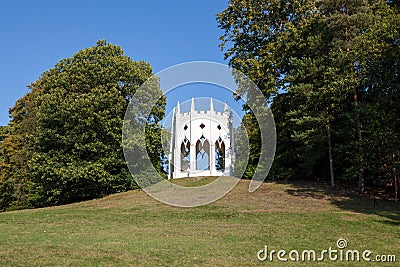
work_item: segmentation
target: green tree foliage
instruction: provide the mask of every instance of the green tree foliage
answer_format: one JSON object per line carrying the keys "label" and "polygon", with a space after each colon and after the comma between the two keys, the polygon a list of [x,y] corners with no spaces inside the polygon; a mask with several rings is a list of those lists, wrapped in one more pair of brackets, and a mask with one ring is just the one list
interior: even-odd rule
{"label": "green tree foliage", "polygon": [[[246,143],[243,145],[248,146],[249,152],[247,166],[243,176],[243,178],[247,179],[251,179],[256,169],[260,157],[261,147],[260,132],[259,125],[256,119],[254,114],[249,110],[244,116],[242,120],[242,123],[246,132],[248,139],[248,144]],[[239,150],[245,151],[242,147],[237,147],[241,149]],[[247,149],[247,147],[244,148]]]}
{"label": "green tree foliage", "polygon": [[246,179],[250,179],[256,168],[252,164],[248,164],[249,157],[250,155],[248,137],[247,131],[248,132],[243,123],[238,127],[233,129],[234,139],[234,154],[235,162],[233,172],[234,170],[234,176],[238,177],[242,177]]}
{"label": "green tree foliage", "polygon": [[221,38],[226,58],[230,59],[230,65],[244,72],[259,86],[268,101],[276,93],[281,94],[274,98],[272,106],[277,126],[278,142],[276,157],[271,175],[282,178],[315,177],[326,177],[334,185],[336,176],[341,182],[357,183],[361,192],[365,183],[371,185],[380,184],[385,185],[395,183],[398,171],[399,135],[399,108],[395,103],[399,103],[399,59],[400,25],[398,1],[363,1],[349,0],[343,1],[331,0],[313,1],[247,1],[231,0],[227,9],[218,14],[219,27],[226,32]]}
{"label": "green tree foliage", "polygon": [[296,28],[304,22],[300,18],[304,16],[309,12],[314,9],[312,1],[283,1],[275,0],[271,1],[253,0],[231,0],[228,7],[216,16],[220,28],[225,32],[221,39],[221,48],[226,49],[225,58],[230,60],[229,63],[232,67],[241,71],[251,78],[261,90],[268,100],[271,94],[276,94],[283,85],[283,76],[288,70],[288,63],[293,53],[296,53],[290,49],[296,41],[297,35]]}
{"label": "green tree foliage", "polygon": [[[160,99],[153,108],[150,116],[147,121],[146,126],[146,148],[152,164],[159,174],[160,174],[167,179],[167,174],[165,169],[164,171],[164,166],[167,165],[168,158],[164,151],[169,151],[169,148],[164,148],[163,141],[163,134],[166,135],[165,131],[162,127],[158,122],[162,120],[165,115],[166,97],[163,96],[160,90],[157,92],[160,96]],[[159,89],[159,84],[158,82],[156,89]]]}
{"label": "green tree foliage", "polygon": [[8,126],[0,126],[0,142],[2,142],[4,140],[8,133]]}
{"label": "green tree foliage", "polygon": [[[22,181],[23,185],[31,185],[26,192],[21,193],[28,201],[29,205],[40,206],[56,205],[94,198],[135,188],[136,184],[128,171],[123,155],[121,137],[123,120],[127,106],[138,87],[153,75],[150,65],[144,62],[135,62],[125,55],[120,47],[99,40],[96,46],[80,51],[70,58],[61,60],[55,67],[44,73],[41,78],[30,86],[31,92],[21,99],[11,111],[10,135],[1,143],[2,154],[7,154],[1,166],[2,174],[2,181],[13,181],[11,186],[2,186],[0,191],[12,195],[16,194],[15,180]],[[155,124],[164,116],[165,99],[161,98],[157,106],[147,120],[149,131],[149,140],[157,140],[148,148],[154,165],[160,165],[159,149],[160,131]],[[2,196],[2,208],[7,208],[13,200]]]}
{"label": "green tree foliage", "polygon": [[8,131],[4,132],[3,139],[0,143],[0,210],[26,208],[31,206],[28,193],[32,187],[32,183],[29,179],[28,162],[30,156],[32,137],[34,131],[33,112],[29,112],[32,107],[32,94],[28,93],[22,98],[17,101],[14,107],[10,109],[11,120],[10,125],[5,128]]}
{"label": "green tree foliage", "polygon": [[[334,173],[332,151],[332,125],[336,113],[342,113],[341,104],[349,100],[349,96],[353,96],[355,104],[351,111],[350,117],[354,117],[354,127],[358,137],[357,143],[362,140],[361,125],[358,107],[358,86],[361,76],[355,67],[356,61],[352,59],[352,50],[357,39],[370,25],[373,15],[369,9],[367,1],[348,1],[344,2],[332,1],[322,1],[317,4],[319,12],[315,12],[307,18],[308,23],[298,28],[299,38],[298,45],[293,49],[303,51],[290,59],[291,69],[285,79],[288,84],[288,88],[299,100],[297,107],[293,107],[288,114],[293,123],[299,126],[293,137],[303,141],[305,150],[302,161],[308,165],[309,175],[320,176],[325,173],[314,173],[314,166],[321,165],[320,159],[329,156],[331,184],[334,188]],[[363,166],[359,161],[359,178],[363,180]],[[324,150],[328,153],[316,153]],[[360,151],[356,151],[360,155]]]}
{"label": "green tree foliage", "polygon": [[[362,159],[364,163],[366,181],[375,184],[385,184],[397,186],[398,169],[399,165],[400,141],[399,131],[400,123],[399,116],[400,112],[399,107],[400,96],[399,92],[400,86],[399,64],[400,60],[400,18],[398,1],[390,1],[390,7],[380,0],[373,6],[373,10],[377,17],[374,21],[374,23],[357,42],[357,49],[363,53],[356,53],[360,71],[362,74],[362,84],[363,94],[361,95],[360,116],[363,132],[362,139],[360,143],[360,148],[364,151]],[[372,179],[375,177],[380,177],[380,179]]]}
{"label": "green tree foliage", "polygon": [[[228,7],[216,16],[219,26],[225,33],[221,38],[221,48],[226,50],[225,59],[229,59],[230,66],[241,71],[249,77],[263,93],[267,101],[281,90],[285,86],[283,78],[289,69],[289,61],[293,52],[291,48],[297,37],[296,27],[303,22],[297,18],[304,15],[310,9],[314,9],[310,1],[304,1],[302,5],[296,1],[273,1],[231,0]],[[243,122],[247,132],[250,142],[250,158],[248,166],[245,173],[245,178],[250,178],[253,174],[258,163],[261,143],[260,134],[257,121],[253,113],[245,104],[244,108],[248,114]],[[242,88],[240,83],[238,83],[239,87],[238,94],[246,94],[246,87]]]}

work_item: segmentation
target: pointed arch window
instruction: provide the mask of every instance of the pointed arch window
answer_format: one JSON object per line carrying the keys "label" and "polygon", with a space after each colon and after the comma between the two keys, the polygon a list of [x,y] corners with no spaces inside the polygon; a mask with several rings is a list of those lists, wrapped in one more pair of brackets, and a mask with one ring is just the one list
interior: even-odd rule
{"label": "pointed arch window", "polygon": [[225,169],[225,146],[224,142],[221,137],[218,137],[218,138],[215,143],[215,166],[216,170],[220,171],[224,171]]}
{"label": "pointed arch window", "polygon": [[185,137],[181,144],[181,171],[185,171],[189,169],[190,167],[190,141]]}
{"label": "pointed arch window", "polygon": [[210,170],[210,144],[206,138],[202,135],[199,139],[196,144],[196,169],[199,170]]}

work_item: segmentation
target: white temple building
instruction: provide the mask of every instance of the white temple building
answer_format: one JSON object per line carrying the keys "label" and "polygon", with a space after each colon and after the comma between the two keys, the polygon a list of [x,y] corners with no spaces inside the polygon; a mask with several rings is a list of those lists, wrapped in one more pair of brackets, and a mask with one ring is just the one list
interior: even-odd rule
{"label": "white temple building", "polygon": [[233,173],[233,165],[234,161],[233,150],[234,143],[233,136],[233,120],[232,109],[225,103],[223,112],[218,112],[214,110],[213,100],[210,99],[209,110],[196,110],[194,98],[192,99],[190,111],[181,113],[179,101],[173,112],[172,125],[168,172],[169,179],[176,178],[203,176],[231,176]]}

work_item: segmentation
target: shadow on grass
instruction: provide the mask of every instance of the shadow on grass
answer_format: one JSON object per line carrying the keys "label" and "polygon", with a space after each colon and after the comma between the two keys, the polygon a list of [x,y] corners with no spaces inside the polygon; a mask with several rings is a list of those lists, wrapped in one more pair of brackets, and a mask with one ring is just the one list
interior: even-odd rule
{"label": "shadow on grass", "polygon": [[330,202],[342,210],[352,212],[366,214],[373,214],[386,218],[381,222],[383,223],[396,226],[400,226],[400,203],[395,203],[393,199],[388,200],[388,196],[378,192],[375,198],[371,190],[364,194],[360,194],[353,190],[348,188],[341,188],[333,189],[327,184],[322,184],[319,182],[291,182],[289,183],[294,189],[285,190],[287,193],[293,196],[302,198],[325,199],[329,199]]}

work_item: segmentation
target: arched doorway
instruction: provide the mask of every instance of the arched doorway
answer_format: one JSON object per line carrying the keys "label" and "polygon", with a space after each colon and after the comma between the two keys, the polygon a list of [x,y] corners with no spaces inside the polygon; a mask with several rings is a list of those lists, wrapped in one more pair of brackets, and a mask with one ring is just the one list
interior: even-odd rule
{"label": "arched doorway", "polygon": [[216,170],[224,172],[225,168],[225,144],[223,140],[222,140],[220,136],[216,141],[215,144],[215,166]]}
{"label": "arched doorway", "polygon": [[190,167],[190,141],[185,137],[181,144],[181,171],[185,171],[189,169]]}
{"label": "arched doorway", "polygon": [[197,141],[196,146],[196,170],[210,170],[210,144],[206,138],[202,135],[200,139]]}

